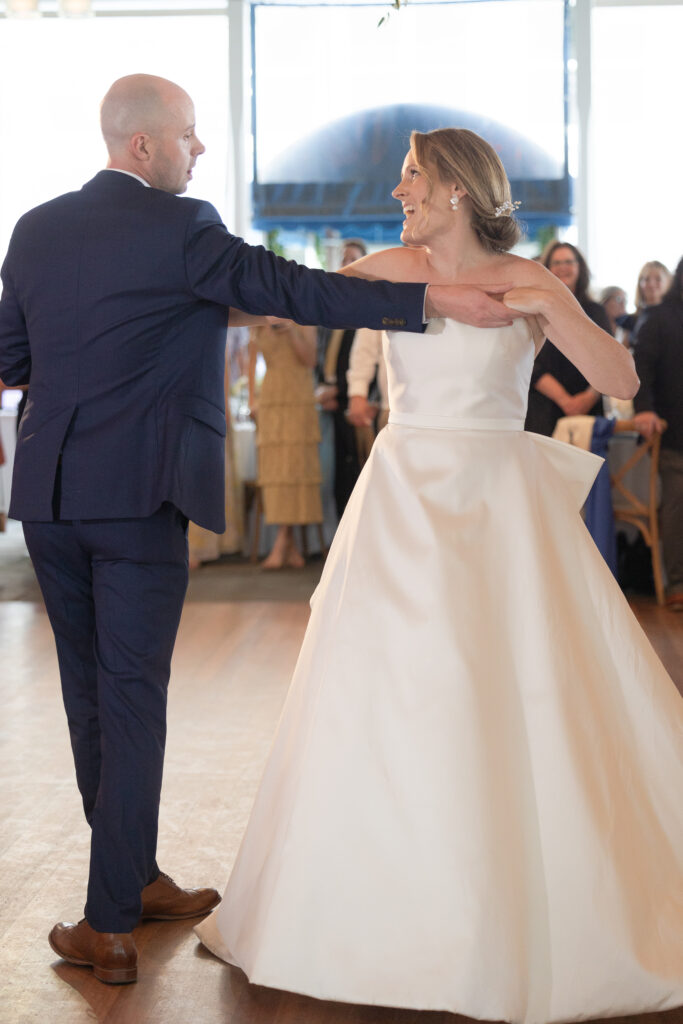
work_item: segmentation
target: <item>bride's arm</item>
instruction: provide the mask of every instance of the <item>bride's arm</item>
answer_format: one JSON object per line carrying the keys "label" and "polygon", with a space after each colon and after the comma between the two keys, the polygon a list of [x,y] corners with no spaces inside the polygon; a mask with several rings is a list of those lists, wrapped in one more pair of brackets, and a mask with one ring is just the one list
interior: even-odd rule
{"label": "bride's arm", "polygon": [[[483,283],[458,285],[444,285],[428,284],[425,305],[425,319],[444,317],[478,327],[498,327],[510,325],[515,318],[524,315],[504,306],[500,300],[512,283],[508,281],[494,284]],[[339,273],[349,276],[363,277],[370,280],[388,280],[394,282],[428,282],[429,272],[424,249],[407,247],[384,250],[369,255],[341,269]]]}
{"label": "bride's arm", "polygon": [[502,299],[506,306],[538,318],[539,324],[547,337],[579,370],[592,386],[600,393],[623,399],[630,399],[637,393],[639,382],[633,359],[625,347],[589,319],[573,295],[554,275],[538,264],[528,260],[524,276],[530,283],[511,289]]}

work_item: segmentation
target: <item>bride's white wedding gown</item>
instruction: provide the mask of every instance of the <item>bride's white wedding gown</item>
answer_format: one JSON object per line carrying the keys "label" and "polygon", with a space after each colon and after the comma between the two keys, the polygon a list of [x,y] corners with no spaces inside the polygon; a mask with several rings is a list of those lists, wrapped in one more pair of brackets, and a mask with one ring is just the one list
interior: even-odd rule
{"label": "bride's white wedding gown", "polygon": [[487,331],[443,320],[431,323],[425,336],[392,333],[387,348],[392,413],[353,492],[312,602],[312,615],[259,793],[223,902],[196,930],[203,944],[244,971],[252,982],[331,1000],[433,1010],[531,1024],[659,1010],[683,1004],[683,702],[649,645],[580,519],[579,510],[602,461],[598,457],[522,430],[534,351],[526,322]]}

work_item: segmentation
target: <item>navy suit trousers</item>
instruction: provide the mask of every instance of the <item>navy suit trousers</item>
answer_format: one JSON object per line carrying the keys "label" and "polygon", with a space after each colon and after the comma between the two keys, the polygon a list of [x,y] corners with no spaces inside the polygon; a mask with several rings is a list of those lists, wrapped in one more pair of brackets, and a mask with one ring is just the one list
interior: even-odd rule
{"label": "navy suit trousers", "polygon": [[188,580],[186,519],[173,505],[166,503],[152,516],[140,519],[24,522],[24,533],[56,639],[63,694],[79,786],[91,832],[91,860],[85,916],[95,931],[128,932],[137,924],[141,909],[140,889],[157,877],[156,846],[166,727],[166,703],[170,663]]}

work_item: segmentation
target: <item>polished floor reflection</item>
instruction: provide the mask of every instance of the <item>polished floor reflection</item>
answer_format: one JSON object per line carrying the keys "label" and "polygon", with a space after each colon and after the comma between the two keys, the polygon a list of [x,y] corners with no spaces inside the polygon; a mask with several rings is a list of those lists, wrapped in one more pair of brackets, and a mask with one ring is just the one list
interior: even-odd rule
{"label": "polished floor reflection", "polygon": [[[77,920],[81,915],[88,858],[88,837],[73,779],[70,749],[59,692],[53,641],[42,605],[27,601],[0,601],[0,649],[2,653],[0,741],[0,1024],[82,1024],[95,1020],[112,1024],[348,1024],[449,1024],[459,1019],[450,1015],[340,1005],[249,986],[241,973],[216,960],[197,943],[190,922],[149,922],[135,931],[140,954],[140,981],[134,986],[112,987],[95,982],[90,971],[57,962],[46,942],[47,933],[55,920]],[[160,864],[182,884],[223,886],[242,833],[309,615],[305,600],[222,602],[213,599],[187,602],[181,626],[169,700],[169,735],[160,830]],[[662,659],[683,689],[683,620],[643,600],[634,607]],[[683,1024],[683,1009],[628,1019],[643,1024]]]}

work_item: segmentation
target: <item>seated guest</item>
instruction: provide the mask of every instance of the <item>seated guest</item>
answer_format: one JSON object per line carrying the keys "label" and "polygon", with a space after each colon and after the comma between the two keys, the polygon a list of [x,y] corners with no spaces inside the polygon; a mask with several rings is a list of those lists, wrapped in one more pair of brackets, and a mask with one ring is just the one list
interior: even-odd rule
{"label": "seated guest", "polygon": [[[257,424],[258,466],[258,482],[262,490],[265,522],[279,526],[273,546],[262,565],[264,569],[301,568],[306,564],[294,538],[292,526],[322,522],[321,479],[318,445],[320,435],[315,406],[312,372],[316,357],[316,328],[300,326],[289,321],[283,322],[253,329],[250,344],[249,385],[250,407]],[[257,399],[256,394],[256,361],[259,351],[265,357],[266,370]]]}
{"label": "seated guest", "polygon": [[683,258],[674,273],[671,285],[658,306],[651,311],[641,326],[635,351],[636,368],[642,384],[634,400],[638,429],[647,439],[656,431],[663,431],[662,419],[668,426],[663,433],[660,457],[660,471],[662,488],[660,514],[663,555],[668,579],[667,606],[673,611],[683,611]]}
{"label": "seated guest", "polygon": [[[551,437],[559,417],[581,415],[603,415],[602,398],[577,369],[550,341],[546,340],[536,359],[532,375],[525,429]],[[587,315],[600,327],[609,332],[609,320],[602,306],[588,297],[590,274],[585,258],[575,246],[564,242],[552,241],[542,255],[541,262],[568,287]]]}

